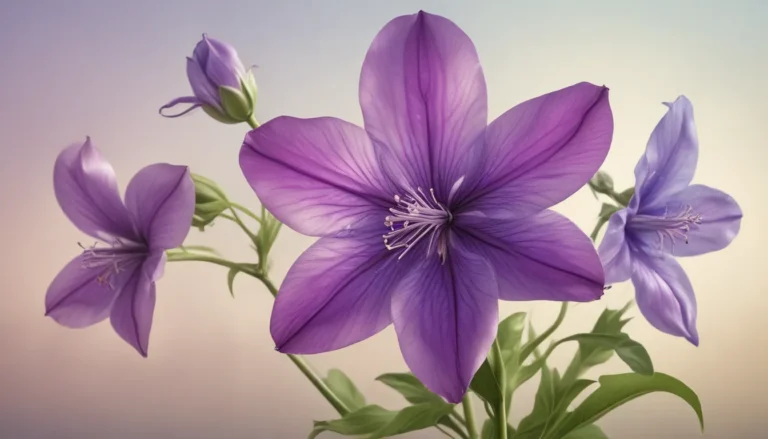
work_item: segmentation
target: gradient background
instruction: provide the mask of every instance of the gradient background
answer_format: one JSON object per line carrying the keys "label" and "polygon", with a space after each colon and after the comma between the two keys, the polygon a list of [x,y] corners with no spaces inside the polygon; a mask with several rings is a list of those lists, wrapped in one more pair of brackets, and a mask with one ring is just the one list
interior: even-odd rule
{"label": "gradient background", "polygon": [[[236,157],[247,126],[222,126],[200,112],[171,121],[157,115],[158,107],[175,96],[189,94],[184,61],[203,31],[236,45],[245,63],[259,65],[256,75],[260,88],[259,121],[286,114],[302,117],[330,115],[361,123],[357,97],[359,68],[371,39],[390,18],[424,9],[451,18],[473,38],[483,62],[489,90],[491,119],[523,100],[584,80],[610,86],[615,122],[614,144],[604,167],[622,189],[633,184],[632,170],[664,108],[661,104],[685,93],[694,103],[701,148],[696,181],[722,189],[740,201],[745,217],[739,238],[725,251],[682,261],[698,291],[700,348],[656,331],[639,316],[628,325],[628,332],[648,348],[657,369],[682,379],[700,394],[707,423],[706,438],[766,438],[766,307],[768,300],[763,247],[766,243],[766,114],[768,66],[768,3],[757,1],[524,2],[414,1],[84,1],[0,0],[0,149],[0,239],[2,243],[0,292],[0,439],[43,438],[304,438],[314,419],[329,419],[336,414],[284,357],[274,351],[268,328],[272,299],[259,283],[243,276],[236,281],[236,300],[228,296],[225,269],[198,263],[170,264],[161,280],[148,360],[142,358],[114,334],[108,322],[83,330],[68,330],[43,317],[45,289],[61,267],[78,253],[77,241],[86,239],[62,215],[52,191],[52,165],[60,149],[89,135],[115,167],[122,188],[142,166],[159,161],[183,164],[219,182],[234,199],[256,208],[259,203],[241,176]],[[653,394],[627,404],[598,422],[611,438],[699,438],[696,416],[684,402],[668,394]],[[394,408],[404,405],[399,395],[372,379],[381,373],[406,370],[391,328],[369,340],[344,350],[309,358],[320,372],[339,366],[355,380],[371,402]],[[630,283],[610,289],[602,302],[575,306],[558,334],[589,330],[604,306],[619,307],[633,296]],[[205,234],[191,232],[188,243],[213,244],[233,260],[253,257],[239,231],[222,222]],[[312,239],[284,229],[274,252],[273,277],[278,282]],[[600,205],[585,188],[556,208],[590,231]],[[532,311],[536,327],[546,327],[557,312],[557,303],[502,303],[502,316],[521,310]],[[531,409],[536,378],[518,391],[512,410],[515,423]],[[553,364],[565,366],[575,347],[568,344],[556,351]],[[627,368],[615,358],[591,374],[624,372]],[[439,438],[433,430],[409,434],[408,438]]]}

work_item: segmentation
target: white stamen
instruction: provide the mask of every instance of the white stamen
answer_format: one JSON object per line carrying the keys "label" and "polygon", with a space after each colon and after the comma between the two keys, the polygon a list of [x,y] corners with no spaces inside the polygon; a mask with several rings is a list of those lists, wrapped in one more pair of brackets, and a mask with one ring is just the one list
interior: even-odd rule
{"label": "white stamen", "polygon": [[688,234],[691,230],[692,226],[696,226],[700,224],[702,219],[700,215],[694,212],[692,206],[687,205],[676,215],[669,216],[635,215],[629,222],[628,226],[636,230],[644,230],[656,232],[659,239],[659,245],[663,249],[665,239],[669,239],[673,249],[676,239],[682,239],[687,245],[689,242]]}
{"label": "white stamen", "polygon": [[444,242],[443,227],[452,220],[452,216],[445,206],[440,203],[436,198],[434,189],[429,188],[429,197],[421,187],[415,191],[411,190],[404,196],[394,195],[397,205],[389,210],[392,214],[385,217],[385,226],[389,227],[391,231],[383,236],[385,246],[390,250],[403,248],[404,250],[397,258],[402,259],[412,248],[426,236],[430,235],[427,251],[427,255],[431,254],[433,244],[437,241],[436,251],[445,262],[447,247]]}

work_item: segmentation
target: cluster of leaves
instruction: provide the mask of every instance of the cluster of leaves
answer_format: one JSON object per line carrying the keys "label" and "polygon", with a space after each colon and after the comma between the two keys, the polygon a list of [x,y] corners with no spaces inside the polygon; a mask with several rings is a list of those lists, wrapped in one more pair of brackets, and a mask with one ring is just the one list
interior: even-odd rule
{"label": "cluster of leaves", "polygon": [[[469,389],[483,401],[489,418],[483,424],[480,435],[481,439],[499,438],[496,408],[509,407],[515,390],[538,373],[541,377],[532,410],[517,426],[507,425],[507,438],[512,439],[601,439],[607,437],[595,423],[607,413],[629,401],[651,392],[668,392],[681,398],[693,408],[703,430],[703,415],[698,397],[690,388],[675,378],[655,371],[646,349],[622,331],[628,320],[624,316],[630,304],[619,310],[606,309],[600,316],[591,332],[573,335],[554,342],[542,353],[539,348],[556,330],[564,318],[566,303],[556,321],[539,336],[528,321],[527,341],[523,341],[527,318],[525,313],[515,313],[499,323],[497,340],[505,366],[505,376],[496,376],[495,357],[488,357],[475,376]],[[325,381],[352,411],[340,419],[316,422],[309,438],[314,438],[326,431],[371,439],[384,438],[435,426],[450,437],[469,438],[466,422],[455,406],[432,393],[411,373],[382,374],[377,380],[399,392],[411,404],[401,410],[389,410],[376,405],[367,405],[364,397],[348,377],[338,370],[332,370]],[[578,350],[563,374],[547,365],[547,359],[556,347],[566,342],[578,342]],[[615,353],[633,372],[599,377],[597,381],[581,378],[590,368],[607,362]],[[580,394],[595,384],[600,385],[572,410],[571,405]],[[506,386],[500,384],[503,379]]]}

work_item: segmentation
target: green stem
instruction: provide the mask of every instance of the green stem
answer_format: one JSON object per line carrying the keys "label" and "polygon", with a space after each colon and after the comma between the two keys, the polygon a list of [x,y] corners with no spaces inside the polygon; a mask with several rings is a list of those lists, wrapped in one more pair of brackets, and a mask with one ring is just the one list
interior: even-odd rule
{"label": "green stem", "polygon": [[499,439],[507,439],[507,411],[505,407],[506,390],[507,384],[504,360],[498,340],[494,340],[492,351],[493,351],[494,358],[495,374],[498,381],[500,394],[499,405],[495,411],[496,420],[498,421]]}
{"label": "green stem", "polygon": [[259,127],[261,125],[256,120],[254,114],[251,114],[248,119],[247,122],[251,128],[255,129]]}
{"label": "green stem", "polygon": [[237,203],[231,202],[230,201],[230,206],[235,209],[236,209],[250,217],[260,223],[262,222],[262,219],[258,216],[245,207]]}
{"label": "green stem", "polygon": [[261,280],[261,275],[250,267],[244,264],[234,262],[214,256],[186,252],[188,253],[167,253],[167,262],[173,262],[190,261],[207,262],[233,269],[239,270],[256,278]]}
{"label": "green stem", "polygon": [[291,360],[309,380],[315,387],[328,401],[337,411],[342,417],[350,412],[349,408],[341,401],[325,383],[309,366],[303,359],[298,356],[290,354],[286,354]]}
{"label": "green stem", "polygon": [[471,401],[469,392],[466,392],[462,400],[462,404],[464,413],[464,417],[466,422],[466,427],[469,435],[469,439],[478,439],[478,435],[475,423],[475,419]]}

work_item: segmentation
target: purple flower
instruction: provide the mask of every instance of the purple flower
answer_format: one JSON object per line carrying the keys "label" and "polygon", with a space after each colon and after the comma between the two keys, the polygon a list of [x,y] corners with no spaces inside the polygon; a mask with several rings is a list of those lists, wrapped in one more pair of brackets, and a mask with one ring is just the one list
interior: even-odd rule
{"label": "purple flower", "polygon": [[180,246],[189,231],[194,208],[194,186],[187,167],[159,164],[147,166],[136,174],[127,187],[124,204],[120,197],[112,168],[87,138],[85,144],[75,144],[62,151],[56,161],[54,171],[54,190],[59,204],[70,221],[83,232],[104,243],[105,247],[91,246],[65,266],[52,282],[46,294],[46,314],[62,325],[73,328],[81,328],[95,324],[109,317],[116,332],[143,356],[147,356],[148,342],[155,303],[155,281],[161,277],[165,261],[165,250]]}
{"label": "purple flower", "polygon": [[[246,121],[252,116],[255,105],[257,88],[252,72],[245,69],[234,48],[226,43],[203,34],[202,40],[195,47],[192,58],[187,57],[187,74],[194,96],[179,97],[171,101],[160,108],[160,114],[168,117],[176,117],[186,114],[199,106],[212,117],[221,122],[228,123],[238,123]],[[163,110],[173,107],[179,104],[191,104],[191,106],[180,113],[172,115],[163,114]]]}
{"label": "purple flower", "polygon": [[605,236],[599,247],[599,253],[604,264],[608,283],[622,282],[631,278],[636,291],[638,307],[649,322],[660,331],[685,338],[693,344],[698,346],[699,338],[696,326],[696,302],[691,282],[673,256],[692,256],[723,249],[733,240],[739,231],[742,213],[737,203],[725,193],[703,185],[691,185],[698,157],[698,142],[691,103],[681,95],[673,104],[664,103],[670,108],[651,134],[645,154],[635,168],[635,192],[627,208],[617,212],[610,218]]}
{"label": "purple flower", "polygon": [[606,88],[582,83],[521,103],[487,126],[487,94],[483,73],[473,42],[454,23],[442,17],[422,12],[393,19],[376,36],[363,63],[359,90],[365,128],[331,117],[308,119],[279,117],[248,133],[240,154],[241,170],[263,203],[278,219],[302,234],[322,237],[295,262],[283,282],[272,313],[271,332],[279,352],[309,354],[335,350],[366,339],[393,323],[407,365],[427,387],[454,403],[459,401],[486,355],[496,334],[498,300],[592,301],[602,296],[604,276],[598,255],[587,236],[568,220],[547,208],[569,197],[594,175],[608,152],[613,126]]}

